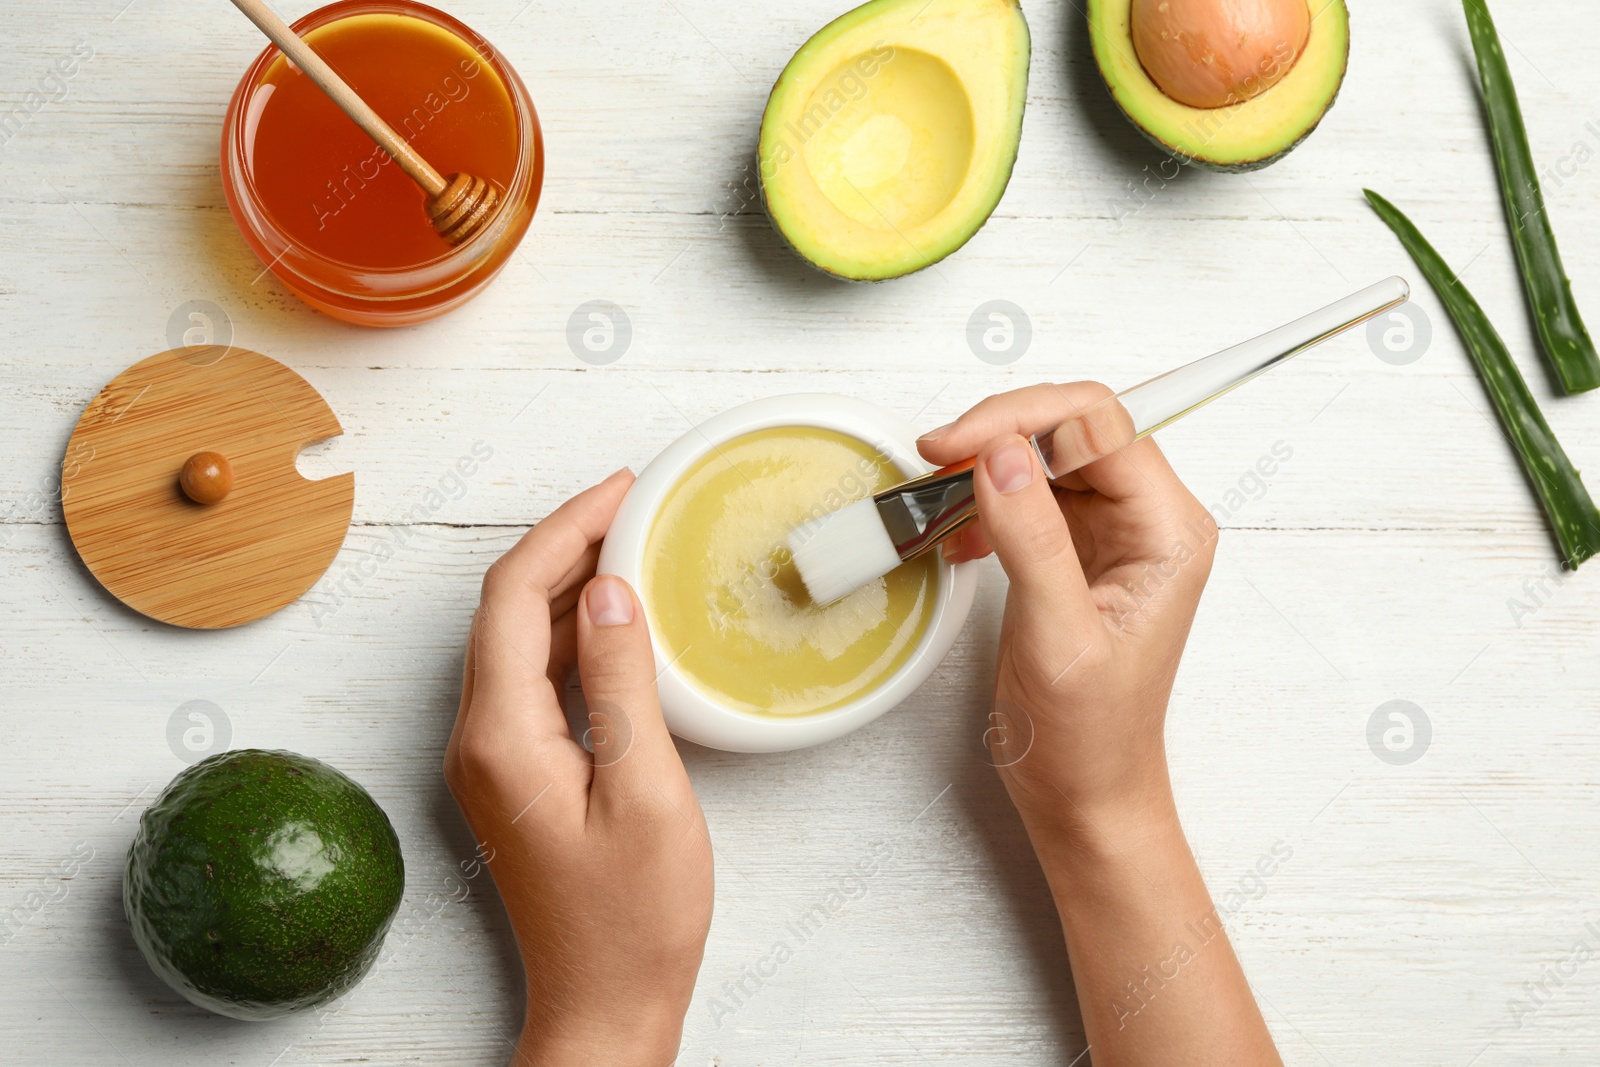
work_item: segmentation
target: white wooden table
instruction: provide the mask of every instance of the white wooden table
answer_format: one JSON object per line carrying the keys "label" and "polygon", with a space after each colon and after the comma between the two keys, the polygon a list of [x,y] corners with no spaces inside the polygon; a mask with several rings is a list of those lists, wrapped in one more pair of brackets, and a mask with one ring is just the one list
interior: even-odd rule
{"label": "white wooden table", "polygon": [[[1356,48],[1343,97],[1315,137],[1282,164],[1252,177],[1187,173],[1129,199],[1160,158],[1117,115],[1098,82],[1074,0],[1030,0],[1035,62],[1019,166],[999,213],[964,251],[922,275],[874,288],[833,284],[788,257],[742,187],[768,86],[796,46],[844,6],[837,0],[758,5],[691,0],[458,0],[451,9],[501,47],[531,86],[549,143],[545,197],[522,254],[476,302],[438,323],[394,333],[348,328],[309,310],[262,272],[233,227],[218,182],[217,141],[227,96],[261,40],[222,0],[10,0],[0,10],[0,101],[13,108],[78,41],[94,55],[0,146],[0,516],[0,909],[0,1061],[22,1064],[500,1064],[519,1023],[520,975],[489,879],[460,877],[473,846],[439,775],[479,574],[535,519],[620,464],[641,465],[694,421],[756,396],[817,389],[877,399],[932,427],[987,394],[1048,378],[1094,377],[1121,386],[1264,329],[1390,273],[1415,273],[1358,195],[1372,185],[1414,215],[1494,316],[1541,398],[1550,397],[1517,282],[1456,2],[1353,0]],[[1285,1057],[1291,1064],[1490,1065],[1595,1062],[1599,1048],[1600,912],[1600,629],[1592,576],[1552,578],[1552,541],[1438,303],[1421,293],[1433,344],[1417,362],[1393,366],[1352,335],[1163,435],[1165,449],[1227,529],[1171,711],[1171,760],[1188,829]],[[1084,1049],[1081,1027],[1044,881],[979,742],[1005,578],[990,564],[967,635],[924,691],[874,727],[823,749],[766,758],[684,749],[718,849],[717,909],[682,1064],[1068,1064]],[[167,344],[169,315],[192,299],[224,309],[236,342],[285,360],[325,393],[348,432],[302,460],[308,474],[358,471],[357,519],[339,560],[316,593],[272,618],[230,633],[184,633],[139,618],[104,594],[75,559],[53,498],[54,472],[74,420],[105,380]],[[327,759],[366,783],[397,823],[410,869],[406,903],[380,967],[329,1013],[270,1024],[240,1024],[193,1009],[152,976],[131,941],[120,906],[121,863],[140,809],[183,765],[168,726],[192,700],[217,722],[217,745],[285,747]],[[1571,274],[1600,326],[1600,127],[1590,18],[1578,5],[1495,3],[1521,91]],[[613,300],[631,319],[632,345],[609,367],[580,362],[566,342],[569,315],[588,300]],[[844,903],[738,1011],[716,1012],[716,997],[835,889]],[[1001,298],[1026,310],[1032,346],[1006,367],[980,361],[966,342],[973,310]],[[1407,766],[1379,760],[1367,738],[1374,711],[1398,699],[1424,709],[1432,743]],[[1600,470],[1600,396],[1549,402],[1547,413],[1577,463]],[[471,480],[450,481],[454,461],[481,441],[494,455]],[[1293,853],[1268,879],[1250,873],[1275,848]],[[846,873],[874,853],[887,857],[861,887]],[[1251,472],[1276,449],[1293,453],[1264,479]]]}

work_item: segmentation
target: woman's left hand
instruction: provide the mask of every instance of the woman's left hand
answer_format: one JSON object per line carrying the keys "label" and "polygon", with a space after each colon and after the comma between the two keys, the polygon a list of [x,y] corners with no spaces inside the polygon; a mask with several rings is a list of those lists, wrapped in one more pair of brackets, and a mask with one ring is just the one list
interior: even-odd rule
{"label": "woman's left hand", "polygon": [[[624,470],[566,503],[532,530],[488,571],[470,635],[460,709],[445,760],[445,778],[475,834],[510,915],[527,975],[527,1020],[515,1063],[551,1067],[603,1063],[616,1067],[668,1067],[676,1057],[712,914],[714,865],[705,820],[659,709],[653,654],[642,605],[620,577],[594,576],[601,542],[633,478]],[[558,695],[575,662],[588,706],[591,754],[569,730]]]}

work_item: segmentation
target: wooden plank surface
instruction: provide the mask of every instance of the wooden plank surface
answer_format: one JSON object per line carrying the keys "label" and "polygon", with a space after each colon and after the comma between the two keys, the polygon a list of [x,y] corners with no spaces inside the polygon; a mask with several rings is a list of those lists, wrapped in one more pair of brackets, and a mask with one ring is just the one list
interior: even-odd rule
{"label": "wooden plank surface", "polygon": [[[1413,214],[1495,317],[1541,399],[1551,388],[1535,357],[1475,96],[1466,31],[1454,0],[1351,0],[1356,49],[1343,97],[1316,136],[1278,167],[1242,178],[1187,172],[1130,200],[1161,159],[1121,121],[1098,85],[1074,1],[1028,4],[1036,54],[1018,173],[992,224],[937,270],[884,286],[847,288],[813,276],[784,253],[742,189],[767,88],[794,48],[845,4],[808,0],[767,8],[692,0],[464,0],[450,8],[508,54],[539,104],[550,150],[545,197],[522,253],[487,294],[444,321],[402,332],[366,332],[319,317],[265,277],[230,223],[217,177],[217,142],[228,93],[260,43],[229,4],[14,0],[0,9],[0,107],[14,107],[78,41],[94,56],[0,148],[0,589],[0,910],[0,1012],[9,1063],[247,1064],[500,1064],[518,1025],[519,977],[493,887],[459,877],[472,845],[439,777],[467,621],[484,567],[560,500],[626,462],[638,466],[695,421],[747,398],[818,389],[875,399],[932,426],[988,393],[1051,377],[1097,377],[1122,387],[1410,266],[1358,196],[1370,184]],[[1169,740],[1185,820],[1213,890],[1238,902],[1229,927],[1290,1064],[1539,1065],[1600,1059],[1600,962],[1577,961],[1579,942],[1600,954],[1600,627],[1592,576],[1551,577],[1551,541],[1437,301],[1422,294],[1434,341],[1417,363],[1393,367],[1348,337],[1162,437],[1196,494],[1226,513],[1222,554],[1179,680]],[[684,747],[717,844],[719,900],[682,1064],[1068,1064],[1084,1045],[1046,892],[1008,802],[977,747],[1005,578],[990,564],[964,640],[916,698],[869,730],[809,753],[749,758]],[[150,623],[104,596],[72,554],[52,491],[55,467],[81,409],[118,370],[171,345],[169,319],[190,300],[221,308],[236,342],[288,363],[324,393],[347,432],[300,460],[310,477],[358,471],[355,528],[324,583],[280,615],[236,631],[191,635]],[[148,973],[120,918],[120,867],[138,809],[183,765],[168,730],[183,708],[203,710],[234,746],[288,747],[332,761],[368,785],[398,823],[411,874],[404,911],[379,969],[332,1012],[280,1023],[241,1025],[193,1010]],[[1577,293],[1600,317],[1600,79],[1581,7],[1496,4]],[[866,855],[888,857],[859,893],[744,1008],[719,1014],[715,998]],[[566,345],[568,316],[590,299],[614,300],[631,317],[633,344],[612,366],[586,366]],[[1008,367],[985,365],[966,346],[968,317],[997,297],[1021,305],[1034,326],[1031,350]],[[1423,708],[1434,735],[1421,761],[1392,767],[1368,749],[1368,719],[1392,699]],[[1579,466],[1600,467],[1600,397],[1551,401],[1547,413]],[[470,479],[451,478],[455,460],[481,442],[493,455]],[[1542,980],[1550,993],[1520,1019],[1508,1003]],[[1269,879],[1248,874],[1276,845],[1293,853]],[[1251,472],[1279,443],[1293,454],[1267,478]]]}

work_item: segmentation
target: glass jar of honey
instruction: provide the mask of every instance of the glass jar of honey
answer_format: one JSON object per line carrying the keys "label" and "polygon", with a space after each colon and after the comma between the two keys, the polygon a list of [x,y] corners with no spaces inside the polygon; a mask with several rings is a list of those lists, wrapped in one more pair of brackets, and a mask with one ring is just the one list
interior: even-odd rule
{"label": "glass jar of honey", "polygon": [[466,172],[495,183],[503,197],[490,224],[455,247],[436,233],[426,214],[427,195],[365,133],[275,48],[270,46],[255,61],[233,95],[225,120],[221,156],[223,183],[230,211],[246,240],[265,266],[299,296],[330,315],[366,326],[403,326],[434,318],[470,299],[503,268],[531,223],[543,182],[543,145],[536,111],[519,76],[481,36],[441,11],[407,0],[343,0],[306,15],[293,27],[420,155],[442,173]]}

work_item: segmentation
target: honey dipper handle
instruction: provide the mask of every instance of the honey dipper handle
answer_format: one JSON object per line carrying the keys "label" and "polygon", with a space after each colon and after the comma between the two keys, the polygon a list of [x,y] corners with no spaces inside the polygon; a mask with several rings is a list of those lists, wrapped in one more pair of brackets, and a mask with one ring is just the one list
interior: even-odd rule
{"label": "honey dipper handle", "polygon": [[341,77],[262,0],[231,0],[235,5],[305,74],[379,145],[390,154],[405,172],[434,200],[447,189],[447,181],[429,164],[352,89]]}

